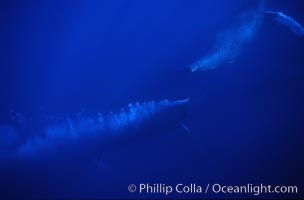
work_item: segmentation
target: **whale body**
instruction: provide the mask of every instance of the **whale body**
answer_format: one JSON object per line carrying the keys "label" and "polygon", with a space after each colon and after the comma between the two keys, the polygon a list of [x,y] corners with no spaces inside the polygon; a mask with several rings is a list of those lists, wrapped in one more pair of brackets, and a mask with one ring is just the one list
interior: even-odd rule
{"label": "whale body", "polygon": [[263,12],[258,9],[256,10],[250,10],[243,13],[239,16],[239,20],[236,24],[225,30],[217,35],[216,42],[214,46],[211,51],[194,63],[186,67],[185,70],[191,72],[209,70],[214,69],[224,64],[229,64],[233,63],[235,59],[239,56],[245,45],[251,42],[260,26],[261,26],[263,16]]}
{"label": "whale body", "polygon": [[126,109],[122,108],[120,112],[105,114],[99,113],[92,115],[78,113],[60,117],[52,116],[48,116],[44,126],[35,132],[28,138],[22,142],[19,141],[15,142],[12,135],[19,135],[15,128],[0,128],[1,135],[10,135],[9,139],[2,138],[2,143],[7,144],[13,143],[10,145],[3,145],[0,155],[1,158],[22,158],[30,159],[34,157],[42,157],[48,155],[53,155],[58,154],[62,155],[67,154],[68,150],[77,151],[81,153],[94,154],[99,150],[117,143],[129,143],[135,140],[148,138],[152,135],[156,135],[174,128],[180,126],[188,115],[188,105],[189,99],[171,101],[167,100],[162,100],[158,102],[154,101],[150,101],[142,103],[129,104]]}

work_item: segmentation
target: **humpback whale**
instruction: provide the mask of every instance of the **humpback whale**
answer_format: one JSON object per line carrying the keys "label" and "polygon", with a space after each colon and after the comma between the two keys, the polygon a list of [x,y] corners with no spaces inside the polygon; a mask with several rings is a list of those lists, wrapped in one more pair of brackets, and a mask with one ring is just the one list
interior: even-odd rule
{"label": "humpback whale", "polygon": [[260,6],[260,8],[246,11],[240,15],[237,23],[217,35],[216,42],[214,46],[211,51],[194,63],[188,66],[186,66],[185,71],[189,71],[191,72],[209,70],[214,69],[224,64],[231,64],[238,57],[242,50],[245,45],[251,42],[255,35],[262,22],[263,15],[262,8],[264,6]]}
{"label": "humpback whale", "polygon": [[[48,188],[66,187],[70,184],[73,185],[75,181],[83,181],[83,175],[92,176],[91,171],[95,171],[94,176],[108,172],[108,166],[116,163],[115,159],[121,160],[118,165],[124,165],[127,154],[132,147],[140,146],[142,142],[150,139],[154,141],[152,137],[157,137],[157,134],[173,134],[177,128],[181,127],[188,115],[189,99],[180,99],[171,101],[167,100],[130,103],[127,108],[123,108],[118,112],[105,114],[99,113],[92,114],[82,113],[58,115],[52,116],[46,113],[47,117],[44,123],[37,123],[41,128],[35,129],[28,125],[29,117],[18,114],[17,121],[23,126],[19,126],[14,121],[10,122],[11,125],[0,124],[0,173],[3,189],[6,193],[0,195],[1,196],[6,195],[15,197],[31,195],[32,188],[39,188],[39,194],[48,194]],[[44,191],[40,191],[40,184],[48,185],[46,187],[42,187]],[[116,157],[117,151],[121,153]],[[18,191],[17,195],[14,191]]]}
{"label": "humpback whale", "polygon": [[[67,149],[78,149],[77,151],[84,149],[88,153],[94,154],[105,146],[110,146],[114,143],[124,143],[131,142],[140,138],[144,138],[164,132],[176,127],[184,127],[183,122],[186,118],[188,114],[188,105],[189,99],[173,100],[175,101],[163,100],[158,102],[154,101],[150,101],[142,103],[129,104],[127,109],[122,109],[117,113],[102,114],[98,113],[94,115],[79,114],[57,117],[49,116],[45,126],[35,132],[43,132],[38,134],[33,134],[22,143],[18,142],[6,141],[14,144],[14,151],[8,151],[9,147],[5,149],[0,149],[0,157],[24,158],[41,157],[52,154],[65,153]],[[16,128],[10,128],[12,130],[9,134],[12,135],[17,133]],[[0,132],[7,132],[9,128],[2,128],[0,127]],[[5,133],[0,134],[5,136]]]}

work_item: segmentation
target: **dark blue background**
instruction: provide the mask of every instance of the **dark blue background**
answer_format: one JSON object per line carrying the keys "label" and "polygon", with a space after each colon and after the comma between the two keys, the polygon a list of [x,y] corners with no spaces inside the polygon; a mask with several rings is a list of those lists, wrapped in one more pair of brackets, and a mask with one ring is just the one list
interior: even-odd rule
{"label": "dark blue background", "polygon": [[[3,188],[9,188],[1,194],[9,194],[33,196],[114,198],[157,197],[162,198],[162,195],[141,195],[128,193],[127,185],[131,183],[137,184],[142,182],[175,184],[179,182],[218,183],[234,185],[252,183],[261,183],[277,185],[297,185],[302,193],[304,174],[303,137],[304,129],[303,117],[304,111],[304,45],[303,38],[299,38],[283,27],[266,18],[256,36],[233,64],[222,66],[214,70],[200,73],[187,73],[178,70],[194,62],[211,48],[217,34],[234,22],[238,14],[247,8],[252,6],[253,2],[237,0],[184,1],[180,0],[154,1],[127,0],[107,1],[2,1],[0,8],[0,96],[0,123],[5,124],[10,122],[9,111],[13,109],[31,116],[39,115],[39,108],[43,107],[51,113],[77,112],[83,108],[91,112],[106,112],[115,111],[131,102],[153,100],[191,98],[191,112],[185,124],[192,130],[191,136],[185,134],[183,130],[177,129],[143,141],[124,146],[118,146],[105,156],[107,167],[90,169],[84,166],[66,169],[64,165],[55,174],[43,169],[37,172],[35,168],[12,167],[9,173],[1,174],[10,182],[2,181]],[[266,1],[266,9],[281,11],[292,16],[304,25],[303,1]],[[200,195],[176,197],[208,197]],[[230,195],[211,197],[239,197]]]}

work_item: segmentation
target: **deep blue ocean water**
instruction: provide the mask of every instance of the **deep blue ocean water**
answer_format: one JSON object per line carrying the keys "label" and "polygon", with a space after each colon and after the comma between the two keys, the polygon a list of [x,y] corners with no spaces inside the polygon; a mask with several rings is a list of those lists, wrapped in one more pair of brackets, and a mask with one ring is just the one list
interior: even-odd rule
{"label": "deep blue ocean water", "polygon": [[[43,197],[52,198],[72,197],[81,198],[254,198],[290,198],[303,197],[304,163],[303,137],[304,129],[304,39],[297,36],[284,27],[265,16],[253,39],[242,47],[240,54],[232,61],[210,70],[190,73],[183,70],[208,52],[216,41],[216,36],[236,21],[240,13],[257,6],[257,1],[225,0],[185,1],[178,0],[154,1],[125,0],[106,1],[2,1],[0,5],[0,54],[0,148],[1,152],[0,173],[0,195],[7,198]],[[164,117],[161,112],[150,124],[149,116],[130,138],[135,129],[122,128],[118,133],[127,136],[117,142],[107,142],[105,146],[89,149],[97,143],[90,140],[84,142],[80,139],[73,142],[60,141],[60,150],[56,151],[59,147],[51,145],[52,156],[29,145],[26,150],[39,156],[31,156],[26,153],[21,158],[15,155],[16,151],[33,138],[39,138],[49,144],[44,131],[53,124],[60,126],[58,121],[69,119],[81,111],[81,116],[95,116],[99,113],[124,113],[121,108],[128,109],[129,102],[133,104],[167,99],[171,101],[189,98],[186,117],[183,109],[169,110]],[[169,195],[129,193],[128,184],[137,185],[141,183],[161,183],[169,185],[197,183],[203,185],[219,183],[225,185],[267,184],[274,185],[296,185],[300,189],[298,194],[272,194],[257,196],[250,194],[173,194]],[[283,1],[265,0],[265,9],[284,12],[304,25],[304,3],[299,0]],[[55,116],[61,116],[55,120],[49,120]]]}

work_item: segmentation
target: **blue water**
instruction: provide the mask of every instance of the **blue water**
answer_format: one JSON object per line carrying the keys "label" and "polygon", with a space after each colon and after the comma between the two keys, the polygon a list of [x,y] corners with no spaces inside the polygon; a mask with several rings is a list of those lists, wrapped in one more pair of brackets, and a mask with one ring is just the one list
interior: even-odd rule
{"label": "blue water", "polygon": [[[304,38],[293,33],[293,24],[304,25],[303,2],[299,0],[283,1],[266,0],[261,8],[261,1],[223,0],[189,1],[170,0],[144,1],[135,0],[99,1],[69,1],[2,1],[0,8],[0,54],[0,198],[119,198],[294,198],[303,197],[304,163],[303,137],[304,129],[303,117],[304,111]],[[299,194],[269,194],[258,196],[251,194],[215,194],[210,191],[206,194],[141,194],[137,191],[131,194],[128,190],[128,184],[161,183],[169,185],[197,183],[204,187],[208,184],[237,185],[255,184],[284,185],[296,185],[299,189]],[[269,15],[264,15],[264,10],[280,12],[296,21],[281,25]],[[202,70],[193,71],[184,69],[201,60],[210,63],[210,57],[213,63]],[[248,18],[253,11],[258,14]]]}

